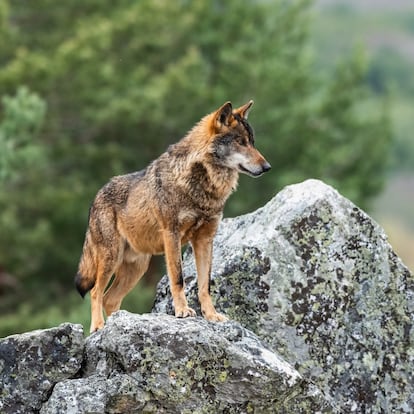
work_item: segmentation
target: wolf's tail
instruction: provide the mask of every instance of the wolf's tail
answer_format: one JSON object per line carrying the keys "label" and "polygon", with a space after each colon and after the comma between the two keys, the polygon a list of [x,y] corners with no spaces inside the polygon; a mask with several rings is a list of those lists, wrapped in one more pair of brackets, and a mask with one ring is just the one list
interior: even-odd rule
{"label": "wolf's tail", "polygon": [[80,272],[78,270],[78,272],[75,277],[75,285],[78,291],[83,298],[89,290],[90,291],[94,286],[95,284],[95,279],[85,276]]}
{"label": "wolf's tail", "polygon": [[78,291],[83,298],[89,290],[90,291],[94,286],[96,281],[96,271],[95,260],[92,247],[93,245],[89,231],[87,231],[83,248],[82,256],[80,260],[78,271],[75,277],[75,285]]}

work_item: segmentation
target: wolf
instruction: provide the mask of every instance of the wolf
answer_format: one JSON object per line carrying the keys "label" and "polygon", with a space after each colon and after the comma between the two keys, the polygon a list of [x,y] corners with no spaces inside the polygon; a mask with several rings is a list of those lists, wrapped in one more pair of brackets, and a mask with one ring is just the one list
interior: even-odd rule
{"label": "wolf", "polygon": [[175,313],[176,317],[189,317],[197,315],[188,305],[184,291],[182,269],[181,246],[191,242],[195,258],[197,274],[198,296],[203,316],[210,321],[226,321],[226,317],[215,310],[210,294],[210,280],[213,239],[222,216],[225,203],[231,193],[236,189],[240,172],[256,178],[272,168],[255,146],[254,132],[247,120],[253,100],[234,110],[230,101],[225,103],[220,108],[204,117],[179,141],[172,145],[146,168],[140,171],[114,177],[98,192],[90,208],[88,224],[75,284],[82,297],[89,291],[91,296],[91,333],[104,327],[103,310],[107,316],[120,309],[123,298],[137,283],[147,269],[152,255],[164,254]]}

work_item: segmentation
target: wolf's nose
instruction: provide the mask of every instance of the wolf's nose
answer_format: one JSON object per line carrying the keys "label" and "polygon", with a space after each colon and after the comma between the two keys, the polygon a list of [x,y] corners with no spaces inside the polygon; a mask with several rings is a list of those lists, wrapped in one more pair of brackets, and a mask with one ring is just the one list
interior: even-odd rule
{"label": "wolf's nose", "polygon": [[267,162],[262,166],[263,172],[266,172],[270,170],[271,169],[271,165]]}

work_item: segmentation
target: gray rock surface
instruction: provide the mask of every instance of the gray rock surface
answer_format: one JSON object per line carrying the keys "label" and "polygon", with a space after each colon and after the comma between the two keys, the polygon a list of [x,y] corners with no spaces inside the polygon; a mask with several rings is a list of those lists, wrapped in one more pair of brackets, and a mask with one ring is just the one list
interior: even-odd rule
{"label": "gray rock surface", "polygon": [[331,412],[330,406],[318,390],[302,378],[296,370],[262,344],[256,336],[235,322],[229,322],[222,324],[210,323],[201,318],[178,319],[164,314],[134,315],[121,310],[111,317],[103,329],[87,339],[83,378],[64,381],[56,385],[50,398],[41,410],[42,414],[61,412],[80,413],[91,412],[104,413],[216,413],[223,412],[236,413],[261,412],[265,413],[320,412]]}
{"label": "gray rock surface", "polygon": [[[247,215],[223,221],[215,239],[212,278],[212,295],[218,310],[254,332],[295,367],[304,377],[314,382],[338,404],[336,412],[353,413],[414,413],[414,278],[392,250],[382,229],[366,214],[332,188],[317,180],[309,180],[301,184],[287,187],[261,209]],[[199,311],[196,293],[195,268],[190,248],[184,259],[184,274],[190,305]],[[159,284],[154,311],[172,313],[172,305],[166,277]]]}
{"label": "gray rock surface", "polygon": [[47,400],[54,384],[67,378],[72,378],[79,372],[83,358],[84,340],[82,325],[63,324],[58,327],[40,331],[35,331],[19,335],[10,336],[0,341],[0,413],[26,414],[38,412],[43,402]]}

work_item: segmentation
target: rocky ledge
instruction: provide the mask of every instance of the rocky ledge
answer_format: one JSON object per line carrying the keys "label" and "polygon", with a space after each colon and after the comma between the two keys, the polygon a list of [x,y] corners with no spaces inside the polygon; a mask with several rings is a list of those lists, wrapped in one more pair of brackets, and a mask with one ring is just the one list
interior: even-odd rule
{"label": "rocky ledge", "polygon": [[[8,337],[0,341],[0,413],[258,413],[414,413],[414,278],[393,251],[382,229],[367,215],[333,189],[319,181],[310,180],[300,184],[287,187],[262,208],[251,214],[223,221],[215,240],[212,282],[212,295],[218,310],[228,315],[232,321],[220,324],[207,322],[201,318],[176,319],[171,316],[172,308],[166,277],[159,284],[153,314],[139,316],[122,311],[109,318],[104,329],[84,340],[80,325],[64,324],[57,328]],[[194,262],[189,247],[184,258],[184,276],[191,305],[198,309]]]}

